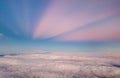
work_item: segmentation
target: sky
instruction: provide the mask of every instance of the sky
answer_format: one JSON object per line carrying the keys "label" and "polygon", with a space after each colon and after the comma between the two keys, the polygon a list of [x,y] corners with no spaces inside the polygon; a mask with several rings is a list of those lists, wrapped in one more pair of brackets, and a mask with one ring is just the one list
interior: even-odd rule
{"label": "sky", "polygon": [[114,51],[120,52],[120,0],[0,0],[0,53],[6,53],[15,52],[19,53],[23,52],[36,52],[45,51],[50,52],[54,51],[56,52],[58,51],[63,52],[61,51],[68,52],[84,52],[111,51],[116,52]]}

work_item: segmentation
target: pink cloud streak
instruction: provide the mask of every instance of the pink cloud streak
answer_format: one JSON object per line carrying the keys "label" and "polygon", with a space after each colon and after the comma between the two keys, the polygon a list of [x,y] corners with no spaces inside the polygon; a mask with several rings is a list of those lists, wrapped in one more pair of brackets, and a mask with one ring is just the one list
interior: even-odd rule
{"label": "pink cloud streak", "polygon": [[[44,38],[48,38],[56,36],[67,32],[78,28],[86,25],[95,21],[103,19],[113,15],[116,13],[116,9],[113,8],[117,7],[115,5],[111,6],[111,4],[108,4],[107,7],[105,2],[104,4],[104,1],[97,0],[93,0],[86,2],[82,2],[81,4],[80,0],[54,0],[50,5],[43,16],[43,17],[42,21],[40,21],[34,32],[33,37],[34,38],[40,38],[40,37]],[[93,3],[94,1],[94,5]],[[111,10],[112,8],[112,12]],[[75,35],[77,35],[76,33]]]}
{"label": "pink cloud streak", "polygon": [[54,40],[61,41],[109,41],[116,40],[120,40],[120,21],[119,23],[120,19],[119,17],[115,19],[112,19],[109,21],[101,23],[99,23],[95,25],[92,26],[94,27],[89,28],[79,31],[72,32],[62,36],[60,36],[54,39]]}

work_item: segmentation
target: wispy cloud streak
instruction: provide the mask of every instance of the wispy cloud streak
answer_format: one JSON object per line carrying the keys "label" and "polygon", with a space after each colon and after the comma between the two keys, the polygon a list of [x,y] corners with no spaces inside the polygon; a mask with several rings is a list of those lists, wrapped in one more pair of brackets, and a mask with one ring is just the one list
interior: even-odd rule
{"label": "wispy cloud streak", "polygon": [[119,11],[119,9],[117,3],[116,5],[117,1],[115,1],[114,5],[112,0],[109,1],[109,4],[108,1],[100,0],[102,1],[98,0],[93,0],[89,1],[79,0],[53,0],[53,1],[46,11],[46,12],[43,17],[43,18],[40,22],[36,28],[34,32],[33,38],[49,38],[54,37],[58,35],[63,34],[69,31],[74,30],[74,29],[79,28],[93,22],[94,24],[94,21],[99,20],[106,18],[115,14]]}
{"label": "wispy cloud streak", "polygon": [[115,15],[117,16],[114,16],[110,18],[108,18],[99,22],[99,21],[95,23],[92,23],[90,26],[89,24],[87,28],[87,25],[86,28],[82,29],[83,30],[79,29],[77,31],[71,32],[68,33],[64,35],[64,34],[55,38],[54,39],[58,41],[111,41],[120,40],[120,33],[119,35],[120,31],[120,21],[119,23],[120,19],[120,16],[119,15]]}

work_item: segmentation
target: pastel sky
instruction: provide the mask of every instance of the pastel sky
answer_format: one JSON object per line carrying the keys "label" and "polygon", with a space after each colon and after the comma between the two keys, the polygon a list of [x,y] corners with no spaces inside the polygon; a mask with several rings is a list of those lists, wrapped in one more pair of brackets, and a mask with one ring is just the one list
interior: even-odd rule
{"label": "pastel sky", "polygon": [[[16,50],[29,48],[34,47],[35,51],[37,49],[54,50],[54,48],[58,50],[63,49],[77,51],[87,48],[91,45],[93,49],[96,46],[100,47],[105,47],[106,45],[111,44],[111,46],[115,45],[120,46],[120,45],[117,44],[120,43],[120,0],[0,0],[0,51],[6,51],[6,50],[3,49],[8,49],[7,51],[12,51],[14,50],[16,46]],[[13,49],[12,50],[9,48],[10,44]]]}

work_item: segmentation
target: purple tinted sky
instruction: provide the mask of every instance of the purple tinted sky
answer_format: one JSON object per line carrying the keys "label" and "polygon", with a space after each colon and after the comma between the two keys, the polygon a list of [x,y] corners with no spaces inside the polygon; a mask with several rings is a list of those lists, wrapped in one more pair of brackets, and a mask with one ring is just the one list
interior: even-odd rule
{"label": "purple tinted sky", "polygon": [[[45,48],[49,50],[53,50],[54,48],[58,50],[63,49],[63,50],[67,48],[68,51],[72,46],[72,49],[76,51],[81,51],[79,50],[87,48],[86,49],[90,46],[92,46],[92,51],[94,51],[93,48],[95,48],[98,50],[100,49],[97,49],[102,47],[102,48],[109,44],[109,45],[113,46],[113,44],[119,46],[118,44],[120,41],[120,0],[18,0],[0,0],[0,47],[1,45],[0,50],[3,51],[6,49],[13,51],[8,47],[11,45],[15,51],[20,49],[16,49],[19,48],[21,49],[26,48],[37,47],[37,49],[41,49]],[[98,48],[97,48],[94,46],[98,46]]]}

